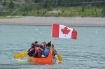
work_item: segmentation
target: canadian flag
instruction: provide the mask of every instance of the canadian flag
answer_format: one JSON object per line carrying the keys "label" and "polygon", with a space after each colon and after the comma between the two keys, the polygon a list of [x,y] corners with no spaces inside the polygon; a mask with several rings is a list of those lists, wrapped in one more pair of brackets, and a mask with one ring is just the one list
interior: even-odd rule
{"label": "canadian flag", "polygon": [[56,38],[60,38],[73,39],[77,39],[77,31],[75,29],[67,27],[67,26],[57,24],[53,24],[52,27],[52,37]]}

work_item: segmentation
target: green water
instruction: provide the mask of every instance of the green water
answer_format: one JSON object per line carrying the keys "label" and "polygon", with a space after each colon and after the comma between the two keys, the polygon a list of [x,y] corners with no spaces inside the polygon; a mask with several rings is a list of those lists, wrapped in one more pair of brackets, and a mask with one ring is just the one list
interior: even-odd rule
{"label": "green water", "polygon": [[[78,34],[78,38],[77,40],[73,40],[69,39],[70,40],[64,39],[57,39],[51,38],[51,26],[29,26],[11,25],[0,25],[0,69],[105,69],[105,28],[103,27],[72,27],[75,28],[77,30]],[[13,54],[18,52],[25,51],[30,47],[31,43],[35,41],[35,40],[39,41],[40,44],[42,41],[46,41],[47,42],[51,40],[55,46],[55,47],[60,54],[61,54],[63,58],[63,62],[62,64],[44,65],[38,65],[30,64],[26,62],[25,61],[26,59],[23,61],[18,61],[13,58]]]}

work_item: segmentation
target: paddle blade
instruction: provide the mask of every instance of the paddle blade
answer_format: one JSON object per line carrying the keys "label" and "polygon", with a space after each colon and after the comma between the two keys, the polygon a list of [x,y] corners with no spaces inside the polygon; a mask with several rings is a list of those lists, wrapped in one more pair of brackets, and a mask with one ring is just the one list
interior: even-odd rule
{"label": "paddle blade", "polygon": [[57,54],[57,58],[58,58],[60,64],[62,61],[62,56],[59,54]]}
{"label": "paddle blade", "polygon": [[15,54],[14,57],[16,59],[22,59],[28,55],[27,53],[29,52],[25,51],[24,52]]}
{"label": "paddle blade", "polygon": [[28,58],[28,62],[32,62],[32,59],[30,58]]}

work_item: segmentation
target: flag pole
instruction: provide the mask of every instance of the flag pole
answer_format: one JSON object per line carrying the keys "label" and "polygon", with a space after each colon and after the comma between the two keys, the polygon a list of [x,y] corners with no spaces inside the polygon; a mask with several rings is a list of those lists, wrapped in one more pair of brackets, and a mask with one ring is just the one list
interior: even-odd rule
{"label": "flag pole", "polygon": [[[52,47],[52,31],[51,32],[51,49]],[[53,25],[50,26],[52,26],[51,29],[52,30],[53,30]]]}

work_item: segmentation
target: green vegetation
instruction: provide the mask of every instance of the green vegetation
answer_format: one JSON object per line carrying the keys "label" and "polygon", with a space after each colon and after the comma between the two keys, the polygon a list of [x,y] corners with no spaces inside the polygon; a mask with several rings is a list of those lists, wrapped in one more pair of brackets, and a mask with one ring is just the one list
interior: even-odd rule
{"label": "green vegetation", "polygon": [[101,16],[104,17],[105,15],[105,10],[104,6],[105,2],[104,0],[100,0],[100,3],[99,0],[0,0],[0,16],[5,16],[3,17],[8,16],[66,16],[64,17],[69,16],[83,16],[81,17],[88,16],[97,17]]}

